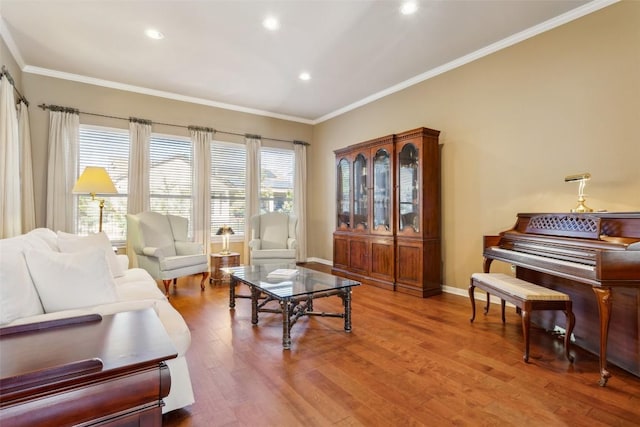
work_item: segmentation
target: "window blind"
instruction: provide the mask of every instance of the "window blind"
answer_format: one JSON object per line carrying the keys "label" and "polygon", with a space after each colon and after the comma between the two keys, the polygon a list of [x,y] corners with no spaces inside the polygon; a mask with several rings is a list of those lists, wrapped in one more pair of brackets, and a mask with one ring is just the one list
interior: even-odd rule
{"label": "window blind", "polygon": [[[79,131],[78,170],[78,177],[87,166],[96,166],[105,167],[119,194],[106,197],[98,195],[98,198],[106,200],[103,212],[103,230],[112,241],[126,241],[126,223],[128,180],[129,154],[129,135],[127,130],[113,129],[94,126],[81,125]],[[80,235],[86,235],[98,231],[99,213],[99,201],[92,201],[90,195],[76,195],[75,215],[76,233]]]}
{"label": "window blind", "polygon": [[211,146],[211,233],[214,237],[219,228],[225,225],[230,226],[236,235],[244,236],[245,194],[246,172],[246,146],[238,144],[213,141]]}

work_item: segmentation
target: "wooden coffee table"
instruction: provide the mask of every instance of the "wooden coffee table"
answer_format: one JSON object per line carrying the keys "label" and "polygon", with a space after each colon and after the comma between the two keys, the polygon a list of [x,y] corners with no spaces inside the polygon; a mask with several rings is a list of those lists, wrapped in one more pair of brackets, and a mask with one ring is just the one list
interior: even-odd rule
{"label": "wooden coffee table", "polygon": [[[292,327],[301,316],[339,317],[344,319],[344,329],[347,333],[352,331],[351,318],[351,299],[352,287],[359,286],[359,282],[337,276],[308,269],[293,264],[287,265],[266,265],[243,266],[225,269],[231,276],[229,308],[235,308],[235,298],[250,298],[252,309],[252,324],[258,325],[258,312],[282,313],[283,331],[282,345],[284,349],[291,349],[291,337],[290,332]],[[344,312],[336,313],[316,312],[313,308],[313,300],[336,295],[343,300]],[[269,275],[276,269],[296,270],[296,274],[290,277],[273,278]],[[251,295],[236,295],[236,286],[240,283],[247,285],[251,291]],[[280,308],[271,308],[266,305],[273,301],[278,301]]]}

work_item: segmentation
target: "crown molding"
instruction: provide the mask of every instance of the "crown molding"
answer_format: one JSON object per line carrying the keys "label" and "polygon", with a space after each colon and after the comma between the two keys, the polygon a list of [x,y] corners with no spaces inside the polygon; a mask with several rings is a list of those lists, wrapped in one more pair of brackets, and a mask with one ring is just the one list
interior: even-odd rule
{"label": "crown molding", "polygon": [[142,94],[202,105],[268,117],[307,124],[313,124],[312,120],[308,119],[261,110],[224,103],[196,97],[187,96],[175,93],[158,90],[132,85],[101,79],[39,67],[29,66],[23,67],[23,72],[88,84]]}

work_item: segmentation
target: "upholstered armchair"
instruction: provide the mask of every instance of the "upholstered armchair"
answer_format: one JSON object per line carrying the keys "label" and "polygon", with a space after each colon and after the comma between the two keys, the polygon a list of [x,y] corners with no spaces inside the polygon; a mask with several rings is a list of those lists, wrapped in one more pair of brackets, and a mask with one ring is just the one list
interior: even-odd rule
{"label": "upholstered armchair", "polygon": [[251,239],[249,242],[251,265],[267,264],[274,264],[295,263],[297,246],[296,235],[297,217],[293,215],[279,212],[272,212],[253,216],[250,220],[250,225]]}
{"label": "upholstered armchair", "polygon": [[165,288],[165,293],[168,297],[171,282],[173,279],[174,291],[178,277],[202,273],[201,290],[204,290],[204,283],[209,275],[209,262],[201,244],[195,243],[188,240],[188,220],[182,217],[147,211],[135,215],[127,214],[127,225],[128,247],[132,249],[137,260],[137,266],[146,270],[155,280],[162,280]]}

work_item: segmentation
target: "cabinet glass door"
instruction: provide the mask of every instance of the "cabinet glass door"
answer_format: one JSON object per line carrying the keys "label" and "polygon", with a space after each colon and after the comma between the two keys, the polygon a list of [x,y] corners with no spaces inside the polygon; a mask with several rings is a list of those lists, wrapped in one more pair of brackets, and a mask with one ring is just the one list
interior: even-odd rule
{"label": "cabinet glass door", "polygon": [[354,194],[353,201],[354,199],[354,228],[367,229],[368,213],[367,171],[367,162],[365,158],[362,154],[357,154],[354,164],[354,186],[353,190]]}
{"label": "cabinet glass door", "polygon": [[350,224],[350,167],[349,162],[345,159],[341,159],[338,164],[337,169],[337,222],[338,228],[349,228]]}
{"label": "cabinet glass door", "polygon": [[418,168],[418,150],[413,144],[409,143],[404,146],[399,154],[399,174],[398,178],[399,204],[399,230],[403,230],[411,228],[416,232],[419,232],[419,223]]}
{"label": "cabinet glass door", "polygon": [[380,149],[376,152],[373,161],[373,230],[384,230],[388,231],[390,227],[391,195],[390,192],[391,188],[390,173],[390,156],[388,151],[384,149]]}

